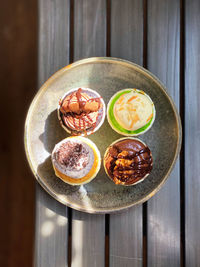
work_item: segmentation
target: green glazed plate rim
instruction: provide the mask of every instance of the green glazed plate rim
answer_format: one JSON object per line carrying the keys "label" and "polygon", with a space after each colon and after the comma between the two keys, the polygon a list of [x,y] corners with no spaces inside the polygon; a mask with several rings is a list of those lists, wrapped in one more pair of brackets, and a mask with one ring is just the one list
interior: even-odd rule
{"label": "green glazed plate rim", "polygon": [[[24,143],[26,156],[30,167],[32,172],[39,183],[44,189],[47,192],[54,198],[61,203],[67,206],[77,210],[93,214],[99,214],[114,213],[118,212],[123,211],[133,206],[136,206],[143,203],[149,199],[157,193],[164,184],[168,178],[173,169],[176,162],[178,156],[180,152],[182,140],[182,129],[180,117],[178,113],[177,109],[171,97],[167,94],[167,88],[163,84],[157,77],[147,70],[141,66],[127,60],[111,57],[93,57],[89,58],[83,59],[77,61],[62,68],[53,74],[41,87],[36,94],[32,101],[28,110],[25,122],[24,133]],[[50,84],[67,70],[77,67],[77,66],[89,63],[105,63],[117,63],[123,65],[127,65],[135,70],[136,69],[140,71],[143,75],[153,80],[157,84],[168,99],[171,105],[174,112],[176,118],[177,128],[177,143],[174,158],[170,167],[167,173],[164,178],[157,187],[144,197],[139,200],[132,203],[119,208],[105,209],[93,209],[83,208],[70,201],[67,203],[60,197],[49,189],[41,179],[37,173],[34,169],[28,147],[27,138],[29,134],[28,130],[28,126],[32,111],[36,102],[43,92],[48,90],[49,83]]]}

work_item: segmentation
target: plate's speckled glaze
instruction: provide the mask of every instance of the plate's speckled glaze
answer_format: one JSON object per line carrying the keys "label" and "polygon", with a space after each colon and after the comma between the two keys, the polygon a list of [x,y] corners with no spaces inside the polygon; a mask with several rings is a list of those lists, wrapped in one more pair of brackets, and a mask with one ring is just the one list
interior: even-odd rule
{"label": "plate's speckled glaze", "polygon": [[[36,178],[43,188],[56,199],[66,205],[75,209],[91,213],[109,213],[119,211],[144,202],[154,195],[165,182],[173,168],[181,146],[181,126],[180,119],[174,104],[161,83],[156,77],[146,70],[139,66],[130,62],[124,60],[113,58],[89,58],[74,63],[58,71],[44,84],[35,97],[29,109],[25,125],[25,145],[27,157],[32,170]],[[91,88],[99,92],[107,105],[110,98],[115,92],[124,88],[136,88],[144,90],[151,98],[155,105],[157,115],[154,123],[151,129],[138,137],[148,145],[152,152],[154,163],[154,167],[150,175],[142,182],[134,186],[129,187],[116,185],[106,176],[102,163],[101,169],[96,178],[88,184],[81,186],[70,186],[55,176],[52,166],[50,156],[55,144],[64,138],[69,136],[60,125],[57,116],[57,107],[59,99],[63,96],[66,91],[76,87],[86,87]],[[106,119],[104,123],[98,131],[88,137],[95,142],[99,149],[102,157],[108,145],[122,136],[113,131]]]}

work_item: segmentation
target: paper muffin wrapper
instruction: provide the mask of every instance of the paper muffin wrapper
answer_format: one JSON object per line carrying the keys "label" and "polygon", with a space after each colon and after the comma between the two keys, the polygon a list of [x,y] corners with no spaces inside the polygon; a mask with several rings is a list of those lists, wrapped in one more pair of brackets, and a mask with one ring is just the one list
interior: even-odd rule
{"label": "paper muffin wrapper", "polygon": [[[122,135],[127,136],[137,136],[143,134],[149,130],[152,126],[155,120],[156,114],[156,112],[154,104],[152,100],[149,96],[148,94],[141,90],[133,88],[126,88],[128,89],[123,89],[114,94],[109,101],[109,102],[107,106],[107,119],[109,124],[113,130]],[[123,95],[124,92],[130,93],[132,90],[136,91],[136,92],[144,94],[150,101],[152,103],[153,109],[153,116],[149,122],[147,124],[140,128],[134,131],[127,130],[120,125],[116,120],[113,113],[113,109],[114,105],[120,96]]]}
{"label": "paper muffin wrapper", "polygon": [[[90,182],[95,178],[99,171],[101,166],[101,157],[99,149],[97,147],[94,142],[93,143],[90,139],[80,136],[74,136],[63,139],[58,143],[65,141],[63,140],[78,139],[90,146],[95,154],[96,154],[97,160],[97,165],[95,171],[91,177],[90,177],[86,180],[82,182],[79,182],[77,181],[83,178],[78,179],[74,178],[70,178],[70,180],[78,180],[75,182],[68,181],[66,177],[65,179],[59,175],[59,171],[60,172],[55,166],[53,163],[53,160],[51,155],[52,163],[55,173],[55,175],[59,178],[64,182],[71,185],[76,186],[77,186],[89,183]],[[52,156],[56,148],[56,144],[52,152]],[[66,174],[61,174],[64,175]]]}
{"label": "paper muffin wrapper", "polygon": [[95,132],[101,127],[104,122],[106,114],[106,107],[105,103],[103,99],[98,92],[89,88],[81,87],[76,87],[78,88],[73,88],[66,92],[61,99],[61,101],[68,95],[76,91],[80,88],[87,93],[94,97],[98,97],[101,99],[102,107],[102,115],[100,115],[101,117],[97,119],[97,124],[95,128],[94,129],[90,129],[83,131],[74,130],[68,127],[64,124],[60,114],[60,105],[58,105],[57,109],[57,113],[59,121],[61,126],[67,133],[72,134],[72,132],[74,136],[87,136]]}
{"label": "paper muffin wrapper", "polygon": [[[111,143],[107,148],[104,154],[103,161],[103,165],[106,173],[109,179],[114,183],[113,179],[110,176],[107,171],[107,169],[105,165],[105,158],[108,152],[109,148],[120,141],[129,139],[134,140],[136,140],[140,142],[144,145],[147,146],[143,141],[138,138],[132,137],[122,137],[124,138],[120,138]],[[145,176],[138,181],[132,184],[115,184],[118,186],[133,186],[141,182],[148,176],[149,176],[150,173],[147,173]]]}

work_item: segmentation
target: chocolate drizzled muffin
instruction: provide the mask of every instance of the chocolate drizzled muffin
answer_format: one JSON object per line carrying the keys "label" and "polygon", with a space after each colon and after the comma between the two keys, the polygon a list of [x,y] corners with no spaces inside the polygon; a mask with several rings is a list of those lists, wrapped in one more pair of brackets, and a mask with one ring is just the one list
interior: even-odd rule
{"label": "chocolate drizzled muffin", "polygon": [[140,182],[146,178],[152,170],[153,162],[152,155],[150,150],[143,142],[138,139],[134,138],[121,138],[109,146],[105,153],[104,158],[104,164],[105,170],[108,176],[112,179],[115,184],[128,185],[132,185]]}
{"label": "chocolate drizzled muffin", "polygon": [[105,118],[105,104],[101,96],[95,91],[91,89],[87,88],[76,88],[67,92],[59,102],[58,113],[58,117],[62,127],[69,133],[73,135],[88,135],[98,130],[102,124]]}

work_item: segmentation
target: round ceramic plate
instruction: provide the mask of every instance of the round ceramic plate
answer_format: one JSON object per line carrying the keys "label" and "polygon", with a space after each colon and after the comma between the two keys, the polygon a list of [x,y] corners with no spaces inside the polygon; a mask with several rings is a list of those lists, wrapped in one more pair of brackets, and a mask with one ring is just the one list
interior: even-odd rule
{"label": "round ceramic plate", "polygon": [[[54,74],[40,89],[32,102],[27,115],[25,126],[25,145],[27,157],[31,168],[36,178],[43,188],[56,199],[62,203],[75,209],[91,213],[109,213],[119,211],[144,202],[154,195],[166,181],[174,165],[181,147],[181,126],[180,119],[175,106],[172,100],[167,93],[166,89],[156,77],[140,66],[124,60],[113,58],[101,58],[95,58],[83,59],[65,67]],[[76,87],[85,87],[94,89],[102,96],[106,104],[114,93],[124,88],[135,88],[143,90],[149,95],[155,104],[156,112],[156,119],[151,129],[138,137],[148,145],[152,152],[154,163],[153,169],[150,175],[142,182],[133,186],[128,187],[114,184],[107,176],[102,163],[100,171],[95,179],[91,182],[85,185],[79,186],[70,186],[55,176],[51,161],[51,153],[56,143],[69,136],[60,125],[57,116],[57,108],[59,100],[67,91]],[[103,158],[103,156],[107,147],[114,141],[122,137],[113,130],[105,119],[104,123],[98,131],[87,137],[97,144]]]}

